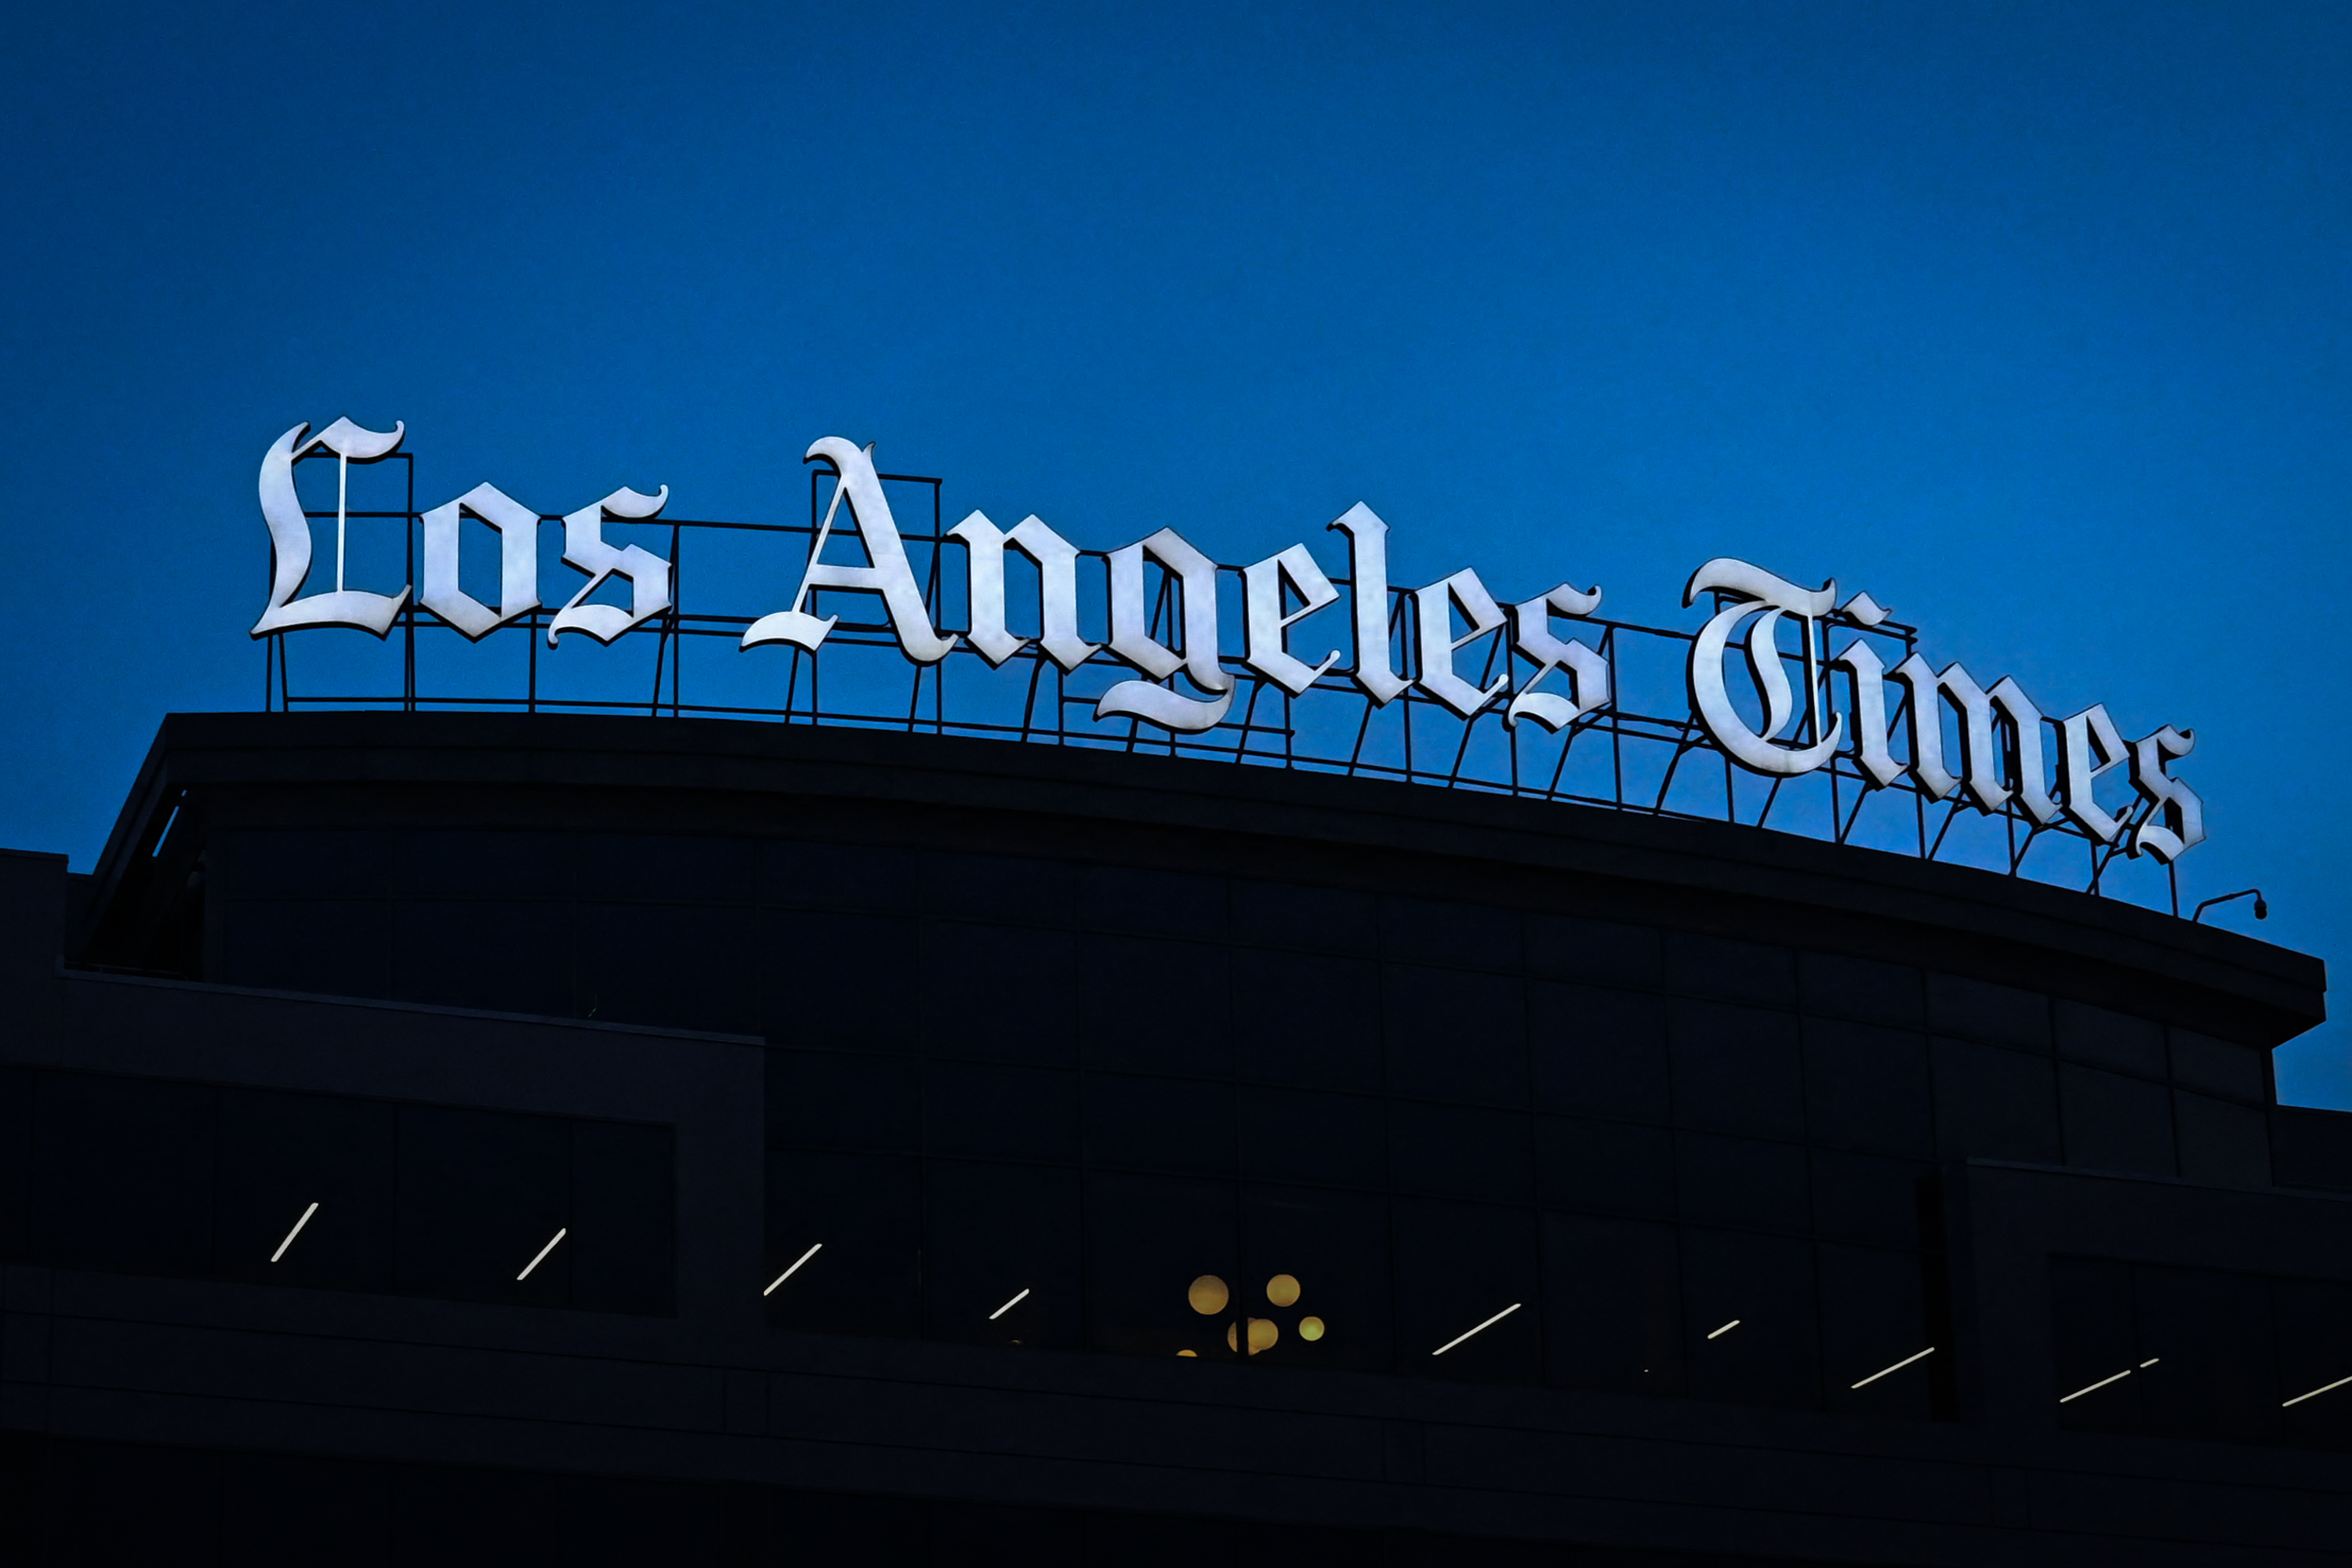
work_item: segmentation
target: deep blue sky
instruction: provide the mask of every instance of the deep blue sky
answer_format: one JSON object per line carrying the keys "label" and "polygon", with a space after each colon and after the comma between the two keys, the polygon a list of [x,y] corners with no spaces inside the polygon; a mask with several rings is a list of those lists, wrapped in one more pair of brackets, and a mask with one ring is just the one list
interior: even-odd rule
{"label": "deep blue sky", "polygon": [[[252,497],[260,451],[296,420],[407,421],[425,505],[487,479],[547,510],[666,481],[685,515],[774,518],[805,503],[800,451],[825,433],[880,442],[885,465],[948,476],[950,508],[1045,516],[1097,548],[1170,524],[1229,562],[1271,553],[1364,499],[1394,524],[1400,582],[1475,564],[1502,594],[1599,581],[1615,614],[1679,625],[1682,579],[1718,552],[1869,591],[1925,627],[1930,655],[2017,677],[2053,713],[2104,700],[2129,732],[2190,726],[2213,838],[2182,864],[2191,897],[2260,883],[2273,909],[2260,934],[2336,960],[2352,957],[2347,678],[2337,600],[2347,572],[2352,12],[2339,6],[1646,4],[1503,5],[11,7],[0,23],[0,321],[10,561],[0,843],[92,858],[163,712],[257,706],[263,532]],[[2287,1097],[2352,1107],[2352,1028],[2330,1026],[2279,1054]]]}

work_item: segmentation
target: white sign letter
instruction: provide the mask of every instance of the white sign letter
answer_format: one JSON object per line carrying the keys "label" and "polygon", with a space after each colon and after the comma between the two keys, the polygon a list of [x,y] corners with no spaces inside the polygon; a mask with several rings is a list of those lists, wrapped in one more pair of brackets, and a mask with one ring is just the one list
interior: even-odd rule
{"label": "white sign letter", "polygon": [[[306,421],[287,431],[265,454],[259,471],[258,495],[273,551],[272,587],[268,606],[248,635],[257,638],[286,630],[311,627],[349,627],[384,637],[408,596],[408,587],[391,596],[343,587],[349,463],[374,461],[394,452],[404,436],[404,422],[390,433],[366,431],[345,418],[340,419],[305,442]],[[336,589],[296,599],[308,576],[312,556],[309,525],[293,481],[293,463],[313,447],[324,447],[340,458]]]}
{"label": "white sign letter", "polygon": [[1076,590],[1076,550],[1033,513],[1009,532],[1000,531],[982,511],[974,510],[948,532],[966,543],[969,562],[968,599],[971,629],[965,637],[994,668],[1002,665],[1033,639],[1010,634],[1004,626],[1004,552],[1008,546],[1019,549],[1037,565],[1040,574],[1041,647],[1065,671],[1074,669],[1098,649],[1078,637]]}
{"label": "white sign letter", "polygon": [[[460,498],[423,514],[425,587],[419,603],[473,641],[538,607],[536,583],[538,515],[485,482]],[[473,515],[497,531],[500,537],[501,600],[496,614],[459,587],[459,552],[463,516]]]}
{"label": "white sign letter", "polygon": [[[1233,700],[1233,679],[1219,663],[1215,563],[1171,531],[1163,529],[1148,538],[1113,552],[1109,559],[1111,651],[1158,680],[1183,668],[1200,689],[1223,694],[1206,703],[1144,681],[1124,681],[1112,686],[1097,701],[1097,719],[1126,713],[1177,731],[1208,731],[1222,721]],[[1160,562],[1178,581],[1184,646],[1181,655],[1150,637],[1144,586],[1146,552]]]}
{"label": "white sign letter", "polygon": [[[546,642],[552,648],[562,631],[583,631],[607,647],[625,631],[670,607],[670,563],[634,544],[615,549],[602,539],[601,527],[604,519],[642,520],[656,516],[667,502],[667,485],[654,497],[625,488],[565,517],[564,563],[590,574],[591,579],[550,621]],[[587,605],[582,602],[612,574],[625,578],[632,587],[632,605],[627,612],[612,605]]]}
{"label": "white sign letter", "polygon": [[[1287,651],[1284,636],[1290,626],[1336,601],[1339,595],[1302,544],[1297,544],[1244,570],[1246,646],[1244,663],[1297,697],[1341,657],[1336,648],[1312,668]],[[1284,614],[1285,585],[1298,595],[1302,602],[1297,611]]]}
{"label": "white sign letter", "polygon": [[[744,648],[781,641],[814,652],[838,621],[838,616],[819,617],[803,611],[812,590],[821,588],[856,589],[880,594],[903,652],[916,663],[934,663],[953,648],[957,638],[940,635],[931,623],[873,462],[871,446],[862,448],[842,437],[822,437],[808,448],[803,461],[823,459],[832,465],[839,478],[835,495],[813,543],[807,565],[791,609],[761,616],[746,630],[740,646]],[[819,558],[845,497],[871,564],[860,567],[826,564]]]}

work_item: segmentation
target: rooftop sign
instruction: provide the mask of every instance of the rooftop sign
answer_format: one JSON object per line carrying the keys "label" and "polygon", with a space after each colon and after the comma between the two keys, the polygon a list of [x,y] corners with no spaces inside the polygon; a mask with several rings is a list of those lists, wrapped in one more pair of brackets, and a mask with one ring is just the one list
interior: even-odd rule
{"label": "rooftop sign", "polygon": [[[1652,812],[1748,819],[1732,769],[1761,782],[1754,820],[1809,832],[1782,790],[1803,780],[1827,785],[1828,837],[1848,842],[1872,798],[1908,801],[1921,854],[1934,858],[1963,811],[2001,821],[2012,873],[2038,844],[2076,841],[2093,889],[2116,852],[2169,864],[2205,837],[2200,797],[2168,768],[2193,749],[2193,733],[2166,724],[2130,742],[2102,704],[2063,718],[2044,714],[2013,678],[1983,683],[1958,662],[1937,668],[1872,595],[1804,585],[1738,559],[1709,560],[1688,578],[1682,602],[1708,612],[1696,630],[1641,626],[1601,616],[1601,589],[1564,583],[1513,603],[1467,567],[1412,590],[1390,584],[1386,522],[1360,503],[1326,525],[1336,572],[1301,542],[1244,566],[1220,565],[1170,528],[1108,552],[1082,549],[1034,514],[1005,529],[978,510],[942,530],[937,480],[879,473],[872,447],[833,436],[814,442],[810,524],[718,523],[664,517],[669,493],[618,489],[565,514],[541,514],[486,483],[422,512],[406,510],[352,511],[350,467],[399,457],[405,426],[380,433],[341,420],[288,430],[262,458],[258,495],[274,552],[268,601],[251,635],[276,640],[271,688],[279,702],[503,705],[725,713],[1135,748],[1154,732],[1178,753],[1415,779]],[[439,697],[417,686],[415,637],[439,626],[474,643],[510,627],[555,650],[572,633],[609,647],[633,633],[657,638],[653,702],[543,697],[534,651],[527,693]],[[808,536],[805,550],[773,552],[771,606],[737,616],[680,607],[680,559],[688,530]],[[370,698],[299,698],[289,690],[284,634],[332,626],[409,642],[403,690]],[[790,655],[782,703],[684,702],[677,675],[687,638],[728,638],[750,658]],[[820,652],[893,646],[913,672],[904,701],[830,709],[817,700]],[[348,535],[354,520],[403,519],[412,580],[390,593],[347,585]],[[1635,642],[1677,649],[1686,712],[1643,713],[1627,701],[1622,663]],[[945,671],[970,659],[1027,681],[1022,719],[949,711]],[[461,585],[460,552],[470,519],[497,542],[497,602],[486,603]],[[1699,751],[1723,758],[1722,807],[1694,811],[1685,761]],[[552,607],[542,597],[540,531],[559,523],[569,597]],[[299,463],[334,460],[337,507],[306,510],[296,491]],[[1611,788],[1578,788],[1570,755],[1580,744],[1605,746]],[[929,485],[930,528],[901,526],[891,485]],[[311,537],[331,517],[337,543],[331,588]],[[1375,740],[1375,719],[1394,707],[1396,734]],[[1310,704],[1344,702],[1345,716],[1309,718]],[[1428,763],[1432,743],[1453,750],[1450,766]],[[615,527],[656,545],[607,539]]]}

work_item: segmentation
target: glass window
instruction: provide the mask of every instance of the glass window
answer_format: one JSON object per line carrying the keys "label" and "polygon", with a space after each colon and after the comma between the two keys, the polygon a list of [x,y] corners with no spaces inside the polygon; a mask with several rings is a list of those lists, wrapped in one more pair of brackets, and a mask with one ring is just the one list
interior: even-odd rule
{"label": "glass window", "polygon": [[1929,1014],[1936,1031],[2019,1047],[2047,1048],[2050,1044],[2050,1010],[2048,1001],[2038,994],[1980,981],[1940,973],[1928,974]]}
{"label": "glass window", "polygon": [[1668,987],[1679,994],[1791,1008],[1796,1003],[1795,954],[1790,949],[1681,932],[1668,932],[1665,946]]}
{"label": "glass window", "polygon": [[1663,977],[1662,934],[1654,929],[1565,916],[1529,914],[1524,920],[1528,974],[1549,980],[1586,982],[1607,985],[1656,989]]}
{"label": "glass window", "polygon": [[1525,1106],[1528,1091],[1528,1064],[1522,983],[1514,977],[1390,963],[1383,967],[1383,1018],[1388,1082],[1392,1092],[1433,1099]]}
{"label": "glass window", "polygon": [[936,1060],[926,1065],[924,1074],[924,1142],[929,1152],[992,1158],[1075,1163],[1080,1145],[1077,1093],[1078,1076],[1075,1071]]}
{"label": "glass window", "polygon": [[1236,948],[1231,953],[1234,1071],[1244,1079],[1313,1088],[1379,1092],[1382,1086],[1380,967],[1370,961]]}
{"label": "glass window", "polygon": [[1804,1128],[1803,1081],[1796,1017],[1789,1013],[1676,999],[1670,1008],[1670,1034],[1675,1122],[1692,1129],[1801,1141]]}
{"label": "glass window", "polygon": [[1084,1342],[1079,1256],[1081,1213],[1077,1172],[1069,1169],[934,1160],[926,1164],[924,1275],[928,1330],[933,1337],[966,1342],[1072,1346]]}
{"label": "glass window", "polygon": [[1091,1073],[1084,1074],[1084,1116],[1086,1159],[1090,1165],[1231,1177],[1236,1173],[1234,1090],[1228,1083]]}
{"label": "glass window", "polygon": [[[1243,1266],[1236,1294],[1276,1326],[1276,1337],[1255,1359],[1275,1364],[1388,1370],[1392,1353],[1389,1201],[1376,1194],[1253,1184],[1244,1189],[1242,1210]],[[1276,1303],[1267,1286],[1279,1276],[1287,1276],[1298,1293],[1286,1305]]]}
{"label": "glass window", "polygon": [[1227,1075],[1231,1070],[1230,990],[1226,972],[1226,949],[1221,945],[1116,936],[1091,936],[1082,939],[1079,965],[1080,1026],[1084,1058],[1088,1066],[1139,1072]]}
{"label": "glass window", "polygon": [[1934,1119],[1926,1037],[1906,1031],[1808,1017],[1803,1024],[1807,1130],[1816,1142],[1889,1154],[1930,1158],[1935,1154]]}
{"label": "glass window", "polygon": [[394,1289],[396,1107],[387,1102],[234,1089],[219,1090],[216,1184],[214,1200],[215,1268],[227,1276],[280,1284],[390,1290]]}
{"label": "glass window", "polygon": [[1533,1183],[1530,1118],[1523,1112],[1397,1100],[1390,1103],[1389,1145],[1391,1183],[1396,1191],[1429,1195],[1519,1203],[1531,1201]]}
{"label": "glass window", "polygon": [[1243,1353],[1238,1334],[1232,1348],[1226,1344],[1226,1331],[1247,1312],[1236,1243],[1237,1191],[1231,1183],[1091,1173],[1087,1182],[1087,1342],[1097,1349],[1170,1357],[1188,1349],[1202,1359],[1233,1359]]}
{"label": "glass window", "polygon": [[2060,1163],[2061,1147],[2053,1063],[2045,1057],[1939,1037],[1932,1043],[1940,1152],[1948,1158],[1978,1157],[2051,1164]]}
{"label": "glass window", "polygon": [[1394,1205],[1397,1370],[1407,1374],[1471,1381],[1528,1383],[1540,1381],[1540,1305],[1538,1295],[1535,1213],[1529,1209],[1399,1199]]}
{"label": "glass window", "polygon": [[1678,1211],[1685,1218],[1702,1223],[1801,1232],[1811,1228],[1806,1150],[1801,1145],[1688,1132],[1676,1133]]}
{"label": "glass window", "polygon": [[1801,1004],[1808,1014],[1917,1029],[1925,1026],[1924,978],[1916,969],[1841,955],[1806,952],[1800,955]]}
{"label": "glass window", "polygon": [[2171,1096],[2162,1084],[2063,1062],[2058,1069],[2067,1164],[2094,1170],[2170,1175],[2175,1173]]}
{"label": "glass window", "polygon": [[912,1157],[771,1150],[767,1163],[765,1302],[770,1322],[798,1330],[847,1334],[911,1336],[922,1333],[922,1184],[920,1162]]}
{"label": "glass window", "polygon": [[1666,1050],[1664,1004],[1652,994],[1534,982],[1528,986],[1533,1080],[1538,1106],[1548,1110],[1663,1123],[1671,1120],[1672,1099]]}
{"label": "glass window", "polygon": [[1684,1387],[1684,1338],[1681,1320],[1678,1245],[1675,1227],[1662,1224],[1549,1213],[1542,1217],[1543,1279],[1547,1313],[1545,1338],[1548,1380],[1558,1385],[1617,1393],[1676,1394]]}
{"label": "glass window", "polygon": [[758,965],[765,990],[761,1004],[765,1035],[776,1043],[836,1049],[912,1050],[918,1048],[920,987],[908,982],[920,945],[918,922],[911,918],[771,910],[761,916],[767,963]]}
{"label": "glass window", "polygon": [[[1066,932],[940,921],[928,926],[923,944],[923,986],[926,1047],[936,1054],[1047,1065],[1074,1064],[1076,1058],[1075,995],[1077,969],[1074,939]],[[898,958],[894,984],[904,985],[904,953]]]}
{"label": "glass window", "polygon": [[1543,1116],[1537,1121],[1537,1173],[1539,1201],[1548,1206],[1597,1212],[1671,1216],[1675,1208],[1675,1135],[1667,1130],[1627,1123]]}
{"label": "glass window", "polygon": [[1689,1391],[1697,1397],[1737,1403],[1816,1409],[1822,1399],[1812,1244],[1801,1239],[1685,1226],[1681,1234],[1685,1300],[1685,1338]]}
{"label": "glass window", "polygon": [[1243,1171],[1253,1178],[1384,1188],[1388,1181],[1386,1102],[1372,1097],[1244,1087],[1237,1093]]}
{"label": "glass window", "polygon": [[921,1064],[917,1058],[833,1051],[770,1050],[766,1054],[766,1138],[771,1146],[912,1152],[920,1146]]}
{"label": "glass window", "polygon": [[44,1258],[60,1266],[148,1273],[202,1274],[210,1265],[215,1091],[205,1086],[151,1079],[62,1073],[40,1075],[33,1128],[40,1247]]}

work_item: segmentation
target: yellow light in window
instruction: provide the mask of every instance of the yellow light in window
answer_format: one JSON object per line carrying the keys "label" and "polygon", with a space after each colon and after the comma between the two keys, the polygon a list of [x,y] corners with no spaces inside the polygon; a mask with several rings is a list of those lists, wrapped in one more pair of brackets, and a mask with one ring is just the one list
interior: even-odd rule
{"label": "yellow light in window", "polygon": [[1275,1276],[1266,1285],[1266,1296],[1274,1306],[1285,1308],[1294,1305],[1298,1300],[1301,1293],[1300,1284],[1294,1276],[1285,1273]]}
{"label": "yellow light in window", "polygon": [[1201,1315],[1214,1315],[1223,1310],[1231,1299],[1227,1284],[1221,1278],[1212,1275],[1202,1275],[1192,1281],[1188,1290],[1188,1300],[1192,1310]]}
{"label": "yellow light in window", "polygon": [[1278,1328],[1272,1320],[1251,1318],[1249,1321],[1249,1337],[1250,1353],[1255,1354],[1271,1349],[1278,1341]]}
{"label": "yellow light in window", "polygon": [[1183,1349],[1175,1353],[1181,1358],[1192,1358],[1197,1359],[1197,1352],[1190,1349]]}
{"label": "yellow light in window", "polygon": [[1303,1318],[1298,1327],[1301,1338],[1309,1342],[1320,1341],[1326,1331],[1326,1325],[1319,1317],[1310,1316]]}

